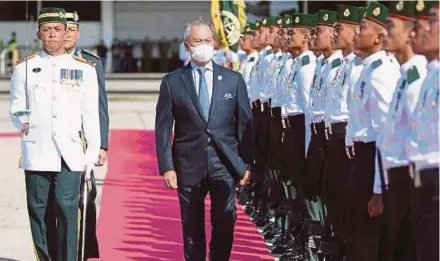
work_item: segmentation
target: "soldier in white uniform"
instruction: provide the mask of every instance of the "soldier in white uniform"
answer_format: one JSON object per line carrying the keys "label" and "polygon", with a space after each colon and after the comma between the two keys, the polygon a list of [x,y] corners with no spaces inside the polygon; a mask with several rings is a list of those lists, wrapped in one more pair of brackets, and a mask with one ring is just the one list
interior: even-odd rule
{"label": "soldier in white uniform", "polygon": [[375,213],[367,211],[367,205],[373,194],[376,152],[376,142],[380,145],[380,138],[384,130],[385,120],[395,87],[400,76],[398,69],[392,64],[383,48],[383,38],[386,33],[385,28],[386,19],[388,15],[388,8],[377,2],[370,2],[365,19],[361,22],[359,31],[355,39],[355,47],[362,52],[364,66],[359,80],[355,85],[351,107],[353,118],[350,119],[356,156],[352,170],[353,190],[351,228],[351,242],[350,247],[353,253],[349,260],[366,261],[374,261],[379,260],[379,246],[380,236],[383,231],[383,219],[372,217]]}
{"label": "soldier in white uniform", "polygon": [[[100,148],[100,135],[98,99],[98,84],[95,68],[85,60],[73,58],[65,53],[63,43],[66,27],[65,10],[60,8],[44,8],[39,11],[37,36],[42,42],[44,50],[28,57],[17,63],[12,76],[10,94],[10,114],[14,125],[22,134],[22,153],[21,168],[25,170],[28,209],[35,250],[38,260],[76,261],[77,252],[78,210],[78,202],[81,172],[85,171],[89,173],[97,162]],[[49,256],[44,221],[46,212],[52,213],[54,209],[48,210],[47,200],[50,193],[54,193],[56,204],[58,239],[58,256]],[[84,153],[81,137],[86,139],[88,146]]]}
{"label": "soldier in white uniform", "polygon": [[340,260],[345,255],[339,250],[342,250],[342,244],[348,240],[348,234],[346,221],[349,211],[349,193],[350,189],[347,182],[351,168],[351,161],[347,156],[345,148],[345,142],[346,128],[348,120],[349,86],[345,83],[349,75],[349,69],[350,65],[356,57],[353,51],[354,45],[354,36],[358,25],[360,21],[360,13],[359,8],[353,6],[343,5],[337,5],[337,21],[334,27],[334,33],[332,41],[334,50],[341,50],[343,56],[342,65],[338,67],[335,79],[327,86],[325,114],[326,139],[325,144],[324,182],[325,200],[328,213],[328,219],[334,234],[333,247],[336,251],[332,257]]}
{"label": "soldier in white uniform", "polygon": [[[270,115],[268,137],[268,147],[267,156],[269,169],[273,171],[271,175],[278,175],[281,166],[280,164],[282,140],[283,128],[282,130],[281,105],[278,100],[272,98],[277,97],[277,79],[284,62],[283,57],[285,57],[281,48],[279,38],[279,32],[282,31],[283,21],[282,17],[272,17],[272,24],[270,27],[270,33],[268,37],[268,42],[272,47],[274,54],[269,64],[268,69],[264,78],[265,80],[265,93],[269,100],[270,111]],[[278,178],[274,179],[278,181]]]}
{"label": "soldier in white uniform", "polygon": [[[333,11],[321,10],[316,14],[317,18],[316,28],[317,32],[315,47],[322,52],[325,58],[322,67],[317,66],[315,73],[316,77],[313,85],[310,91],[309,108],[309,112],[310,118],[307,124],[312,134],[310,142],[307,151],[307,174],[309,179],[308,196],[311,200],[318,202],[322,196],[322,183],[325,154],[325,148],[324,148],[326,136],[325,126],[324,122],[325,114],[327,90],[332,82],[336,79],[338,68],[341,64],[342,52],[339,50],[333,50],[331,43],[331,38],[333,34],[333,26],[336,21],[337,13]],[[324,214],[323,209],[319,210]]]}
{"label": "soldier in white uniform", "polygon": [[[353,37],[354,43],[354,49],[353,51],[356,56],[349,64],[347,69],[348,73],[344,84],[346,84],[348,89],[347,99],[347,103],[349,112],[349,119],[347,123],[347,127],[346,134],[345,138],[346,152],[348,158],[353,159],[355,154],[353,147],[352,134],[350,121],[354,116],[352,114],[352,110],[350,110],[352,99],[353,101],[353,90],[354,86],[357,82],[360,76],[360,74],[363,68],[362,58],[363,56],[360,50],[356,49],[356,41]],[[360,21],[366,16],[367,7],[359,7],[359,17]],[[356,33],[359,29],[359,24],[356,28]],[[357,38],[357,35],[353,36]]]}
{"label": "soldier in white uniform", "polygon": [[439,9],[438,2],[420,2],[416,3],[416,14],[418,14],[418,19],[424,19],[428,18],[426,10],[432,9],[429,19],[429,32],[425,33],[418,32],[421,36],[423,49],[419,49],[426,57],[428,61],[428,73],[426,78],[423,83],[416,108],[411,119],[412,126],[410,134],[407,141],[407,154],[412,163],[410,173],[416,187],[416,195],[412,203],[411,208],[416,210],[416,226],[415,231],[416,253],[417,261],[426,260],[430,261],[439,260],[439,188],[439,166],[440,162],[439,147],[439,59]]}
{"label": "soldier in white uniform", "polygon": [[[381,156],[375,176],[374,193],[379,199],[378,203],[382,205],[381,198],[385,198],[384,207],[380,206],[379,211],[386,208],[385,215],[386,232],[383,247],[385,251],[385,260],[413,260],[412,233],[409,213],[410,209],[411,193],[407,190],[412,187],[409,172],[409,161],[405,151],[405,142],[410,131],[411,124],[410,120],[417,102],[423,80],[426,76],[426,68],[427,62],[425,56],[415,55],[411,47],[409,36],[413,26],[414,18],[415,2],[388,2],[389,14],[387,25],[388,34],[384,39],[384,47],[385,51],[394,53],[401,65],[400,69],[401,77],[398,83],[387,115],[386,123],[381,140],[381,144],[377,144]],[[383,185],[382,181],[389,181]]]}

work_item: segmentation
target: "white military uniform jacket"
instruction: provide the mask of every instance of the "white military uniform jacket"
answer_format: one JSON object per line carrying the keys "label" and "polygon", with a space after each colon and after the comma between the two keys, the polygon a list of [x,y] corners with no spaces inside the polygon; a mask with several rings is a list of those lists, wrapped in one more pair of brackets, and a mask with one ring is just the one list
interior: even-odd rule
{"label": "white military uniform jacket", "polygon": [[[10,90],[10,116],[15,127],[20,131],[24,123],[29,123],[30,128],[28,135],[22,137],[22,169],[36,171],[52,171],[59,172],[61,168],[61,158],[63,158],[71,171],[83,171],[86,165],[94,163],[98,160],[100,148],[100,139],[98,87],[97,75],[94,66],[83,59],[66,54],[58,56],[51,56],[44,52],[40,52],[27,58],[16,66],[12,76]],[[87,148],[84,153],[81,136],[83,134],[87,142]]]}
{"label": "white military uniform jacket", "polygon": [[347,77],[345,81],[345,85],[347,85],[348,91],[348,97],[347,101],[349,113],[349,119],[348,121],[346,134],[345,141],[345,145],[348,146],[352,146],[353,144],[352,138],[353,134],[352,125],[351,120],[354,119],[355,115],[353,114],[353,110],[351,110],[351,106],[353,99],[353,90],[360,77],[361,73],[362,70],[364,65],[362,61],[362,57],[357,56],[349,63],[348,73]]}
{"label": "white military uniform jacket", "polygon": [[247,56],[245,60],[241,66],[240,71],[246,84],[248,92],[248,97],[249,95],[250,100],[252,100],[252,93],[250,84],[251,74],[252,70],[258,59],[258,53],[259,52],[255,51],[253,52]]}
{"label": "white military uniform jacket", "polygon": [[428,63],[428,73],[423,83],[416,108],[412,117],[412,124],[411,132],[407,140],[407,154],[410,160],[415,163],[416,171],[438,167],[440,162],[439,149],[439,95],[439,60],[434,60]]}
{"label": "white military uniform jacket", "polygon": [[[406,140],[411,131],[411,118],[415,109],[422,84],[427,72],[426,68],[427,62],[424,56],[417,55],[401,65],[400,71],[402,76],[399,81],[395,90],[388,114],[382,137],[382,143],[377,145],[381,152],[383,166],[384,180],[387,185],[387,169],[409,165],[409,160],[406,154],[405,147]],[[382,192],[382,184],[379,169],[376,169],[374,188],[374,193],[379,194]]]}

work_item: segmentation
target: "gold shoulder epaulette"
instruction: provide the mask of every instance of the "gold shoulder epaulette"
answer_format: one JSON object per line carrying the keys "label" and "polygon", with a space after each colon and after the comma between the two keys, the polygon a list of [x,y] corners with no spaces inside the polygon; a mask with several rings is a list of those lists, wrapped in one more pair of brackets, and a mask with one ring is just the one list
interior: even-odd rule
{"label": "gold shoulder epaulette", "polygon": [[85,63],[94,67],[95,67],[96,64],[83,58],[77,56],[73,56],[76,61],[77,59],[77,61]]}
{"label": "gold shoulder epaulette", "polygon": [[19,60],[14,64],[17,65],[26,61],[30,59],[35,57],[36,55],[36,53],[32,54],[26,57]]}

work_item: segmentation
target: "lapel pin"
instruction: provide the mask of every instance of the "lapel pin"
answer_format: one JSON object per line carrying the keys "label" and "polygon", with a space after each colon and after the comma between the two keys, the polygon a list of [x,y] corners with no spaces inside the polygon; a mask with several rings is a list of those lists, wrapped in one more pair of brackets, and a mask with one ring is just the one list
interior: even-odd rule
{"label": "lapel pin", "polygon": [[223,77],[220,75],[218,77],[219,82],[220,81],[221,81]]}
{"label": "lapel pin", "polygon": [[33,71],[35,73],[37,73],[41,71],[41,68],[33,68],[32,72]]}

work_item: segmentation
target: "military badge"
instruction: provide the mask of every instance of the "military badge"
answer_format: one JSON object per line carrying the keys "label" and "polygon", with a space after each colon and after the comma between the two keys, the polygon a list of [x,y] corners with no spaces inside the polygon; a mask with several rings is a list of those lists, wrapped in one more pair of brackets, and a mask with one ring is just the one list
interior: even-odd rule
{"label": "military badge", "polygon": [[425,5],[423,1],[418,1],[416,7],[417,11],[423,11],[425,7]]}
{"label": "military badge", "polygon": [[32,72],[37,73],[39,73],[41,70],[41,68],[34,68],[33,67]]}
{"label": "military badge", "polygon": [[295,23],[299,23],[300,22],[300,18],[297,16],[295,19]]}
{"label": "military badge", "polygon": [[324,21],[328,21],[329,17],[328,18],[328,14],[325,14],[323,18]]}
{"label": "military badge", "polygon": [[373,11],[373,15],[375,16],[379,16],[380,12],[381,12],[380,7],[376,7]]}
{"label": "military badge", "polygon": [[343,14],[346,18],[347,17],[350,15],[350,12],[348,8],[346,9],[345,10]]}

